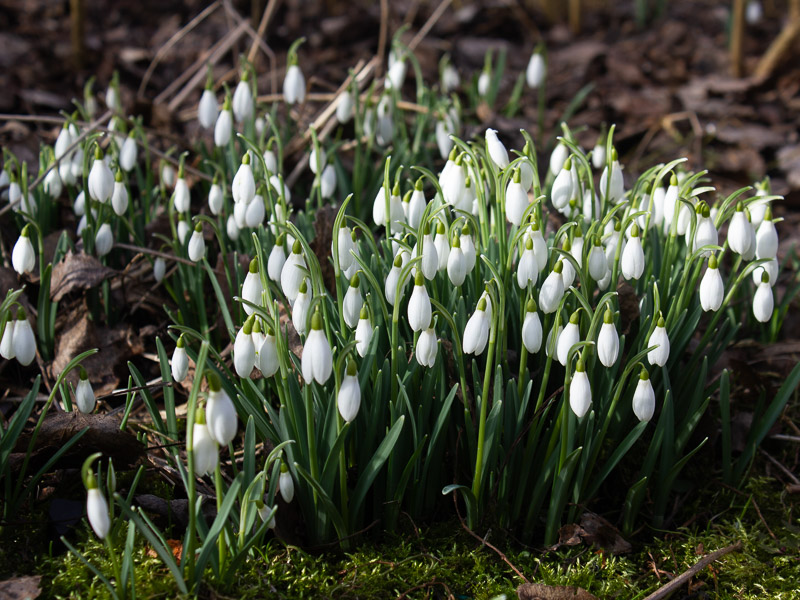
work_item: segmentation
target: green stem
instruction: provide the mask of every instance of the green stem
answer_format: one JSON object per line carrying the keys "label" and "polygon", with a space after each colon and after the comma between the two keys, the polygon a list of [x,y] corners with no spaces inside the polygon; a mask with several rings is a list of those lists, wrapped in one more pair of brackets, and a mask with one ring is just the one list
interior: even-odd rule
{"label": "green stem", "polygon": [[493,364],[496,339],[497,323],[500,317],[496,308],[493,321],[495,321],[491,329],[488,350],[481,402],[479,421],[478,440],[475,472],[472,491],[479,505],[481,500],[482,490],[482,477],[484,448],[487,413],[489,400],[489,393]]}

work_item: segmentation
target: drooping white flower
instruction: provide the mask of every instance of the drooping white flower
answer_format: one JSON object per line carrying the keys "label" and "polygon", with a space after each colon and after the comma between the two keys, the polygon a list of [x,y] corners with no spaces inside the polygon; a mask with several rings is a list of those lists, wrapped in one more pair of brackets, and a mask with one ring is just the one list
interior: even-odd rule
{"label": "drooping white flower", "polygon": [[538,277],[538,263],[534,252],[532,239],[528,238],[525,243],[525,248],[520,259],[517,269],[517,281],[520,288],[524,289],[530,285],[535,285]]}
{"label": "drooping white flower", "polygon": [[620,341],[616,327],[613,322],[613,316],[610,308],[606,308],[603,320],[603,324],[598,335],[597,348],[597,355],[602,365],[609,368],[615,364],[619,354]]}
{"label": "drooping white flower", "polygon": [[108,505],[105,498],[98,488],[93,475],[90,482],[94,485],[87,490],[87,502],[86,507],[87,513],[87,517],[91,526],[98,538],[105,539],[110,530],[111,524]]}
{"label": "drooping white flower", "polygon": [[454,132],[450,130],[446,120],[437,120],[434,132],[437,147],[442,158],[447,158],[453,147],[454,143],[451,136]]}
{"label": "drooping white flower", "polygon": [[343,300],[343,315],[346,325],[351,328],[355,328],[358,324],[363,303],[363,299],[360,292],[360,279],[357,273],[351,279],[347,291]]}
{"label": "drooping white flower", "polygon": [[111,196],[113,189],[114,177],[109,168],[104,161],[102,152],[97,145],[95,152],[95,159],[88,178],[88,189],[90,197],[98,202],[105,203]]}
{"label": "drooping white flower", "polygon": [[467,323],[462,340],[464,354],[471,354],[480,355],[484,350],[488,341],[491,323],[489,317],[486,312],[487,302],[483,297],[478,302],[477,308]]}
{"label": "drooping white flower", "polygon": [[546,64],[541,52],[535,50],[530,57],[526,70],[526,80],[528,87],[535,89],[539,87],[544,81],[546,74]]}
{"label": "drooping white flower", "polygon": [[118,216],[124,215],[128,208],[129,200],[127,189],[125,185],[122,181],[122,175],[120,170],[115,174],[115,179],[113,191],[111,198],[111,204],[114,211]]}
{"label": "drooping white flower", "polygon": [[84,414],[88,414],[92,412],[96,405],[96,399],[92,387],[85,369],[81,366],[80,370],[79,381],[75,389],[75,399],[76,405],[79,411]]}
{"label": "drooping white flower", "polygon": [[13,331],[13,355],[22,366],[28,366],[33,360],[36,354],[36,342],[33,331],[25,313],[24,309],[20,307],[17,313],[17,319]]}
{"label": "drooping white flower", "polygon": [[[242,299],[260,306],[263,287],[261,282],[259,266],[257,258],[253,258],[250,262],[247,274],[242,286]],[[255,309],[247,303],[243,303],[243,309],[248,316],[252,314]]]}
{"label": "drooping white flower", "polygon": [[669,233],[675,216],[676,208],[676,203],[678,200],[679,189],[677,177],[673,171],[670,179],[670,183],[666,191],[663,202],[664,206],[663,228],[665,233]]}
{"label": "drooping white flower", "polygon": [[463,165],[464,159],[464,154],[459,154],[451,164],[443,170],[439,178],[440,185],[444,202],[451,206],[456,207],[461,205],[466,189],[466,173]]}
{"label": "drooping white flower", "polygon": [[182,382],[186,377],[188,373],[188,369],[189,365],[187,351],[186,353],[184,336],[182,334],[178,339],[171,361],[171,372],[174,382]]}
{"label": "drooping white flower", "polygon": [[340,95],[336,110],[336,115],[337,121],[341,124],[347,123],[352,118],[354,110],[354,102],[352,93],[348,90]]}
{"label": "drooping white flower", "polygon": [[219,178],[216,174],[209,190],[208,199],[208,204],[210,212],[215,216],[219,215],[222,210],[224,199],[224,193],[219,183]]}
{"label": "drooping white flower", "polygon": [[744,257],[750,255],[754,250],[752,242],[756,239],[753,227],[743,207],[743,203],[739,202],[729,224],[727,238],[728,244],[732,251]]}
{"label": "drooping white flower", "polygon": [[216,469],[219,457],[219,448],[217,443],[211,435],[205,420],[205,410],[199,409],[197,415],[198,419],[193,426],[193,455],[194,471],[196,476],[202,477],[209,473],[213,473]]}
{"label": "drooping white flower", "polygon": [[311,330],[304,345],[301,363],[301,368],[304,380],[308,385],[315,379],[321,386],[326,383],[332,373],[332,356],[331,349],[325,334],[322,330],[322,319],[318,309],[311,318]]}
{"label": "drooping white flower", "polygon": [[[266,210],[264,197],[260,194],[256,194],[250,202],[245,206],[244,225],[249,228],[255,228],[264,221]],[[238,203],[235,208],[239,206]]]}
{"label": "drooping white flower", "polygon": [[588,261],[588,267],[589,273],[593,280],[600,281],[605,277],[608,271],[608,265],[604,250],[601,244],[599,236],[595,236],[592,243],[592,247],[589,252]]}
{"label": "drooping white flower", "polygon": [[608,195],[608,201],[615,204],[620,202],[624,195],[624,181],[621,167],[617,158],[616,149],[612,149],[612,155],[611,176],[609,181],[607,165],[601,175],[599,189],[600,196],[604,198]]}
{"label": "drooping white flower", "polygon": [[189,241],[187,250],[189,259],[195,262],[201,261],[205,253],[205,244],[203,236],[203,224],[198,222],[195,226],[194,230]]}
{"label": "drooping white flower", "polygon": [[[700,248],[707,245],[718,245],[718,234],[712,218],[710,209],[705,202],[699,202],[696,209],[697,219],[695,233],[691,248],[692,252],[696,251]],[[703,252],[703,256],[708,256],[712,251]]]}
{"label": "drooping white flower", "polygon": [[109,223],[103,223],[98,229],[95,236],[95,249],[98,255],[99,256],[103,256],[109,253],[114,243],[113,234]]}
{"label": "drooping white flower", "polygon": [[166,264],[165,259],[159,256],[154,260],[153,267],[153,271],[155,282],[159,283],[163,280],[166,270]]}
{"label": "drooping white flower", "polygon": [[290,64],[287,70],[283,84],[283,92],[284,100],[287,104],[292,105],[296,103],[303,103],[305,99],[306,88],[306,84],[304,76],[299,66],[296,64]]}
{"label": "drooping white flower", "polygon": [[[393,265],[386,277],[384,291],[387,302],[392,306],[395,304],[397,291],[397,285],[400,278],[401,270],[404,263],[403,257],[405,253],[399,251],[394,260]],[[405,285],[405,281],[402,281],[401,290]]]}
{"label": "drooping white flower", "polygon": [[365,356],[370,344],[373,334],[373,329],[371,324],[366,306],[362,306],[360,311],[359,320],[355,332],[356,349],[358,353],[362,358]]}
{"label": "drooping white flower", "polygon": [[15,358],[14,343],[14,333],[16,322],[13,316],[9,315],[9,317],[5,324],[2,337],[0,341],[0,356],[8,360]]}
{"label": "drooping white flower", "polygon": [[558,337],[556,347],[556,358],[563,366],[567,366],[567,360],[570,349],[580,341],[579,316],[577,311],[572,314],[568,323]]}
{"label": "drooping white flower", "polygon": [[485,97],[488,93],[491,80],[491,74],[484,69],[479,76],[477,84],[478,92],[481,97]]}
{"label": "drooping white flower", "polygon": [[320,178],[320,193],[323,199],[327,199],[331,198],[336,188],[337,178],[335,169],[332,164],[328,164],[324,169]]}
{"label": "drooping white flower", "polygon": [[255,364],[255,347],[252,336],[254,319],[251,315],[245,322],[243,326],[236,335],[233,351],[233,360],[236,373],[243,378],[249,378],[251,372]]}
{"label": "drooping white flower", "polygon": [[[753,300],[753,314],[759,322],[766,323],[771,319],[774,307],[774,300],[768,274],[765,270],[762,274],[762,278],[756,290]],[[17,334],[15,332],[15,340]]]}
{"label": "drooping white flower", "polygon": [[347,423],[352,422],[358,414],[361,402],[361,392],[357,374],[356,365],[354,361],[348,359],[347,369],[339,389],[337,396],[337,406],[342,419]]}
{"label": "drooping white flower", "polygon": [[640,237],[638,225],[634,224],[631,228],[631,238],[622,251],[620,262],[620,267],[624,278],[628,280],[633,279],[638,280],[642,275],[644,271],[645,259]]}
{"label": "drooping white flower", "polygon": [[[395,188],[389,196],[389,219],[392,233],[401,233],[405,215],[404,215],[400,193],[399,186],[395,184]],[[386,194],[384,188],[381,187],[373,203],[373,220],[376,225],[381,226],[385,226],[387,221],[386,208]]]}
{"label": "drooping white flower", "polygon": [[214,129],[214,142],[217,147],[223,147],[227,146],[232,136],[233,128],[233,117],[230,98],[226,97],[222,109],[217,118]]}
{"label": "drooping white flower", "polygon": [[648,421],[652,419],[655,411],[655,394],[647,370],[642,368],[637,386],[633,396],[632,403],[633,412],[640,421]]}
{"label": "drooping white flower", "polygon": [[282,270],[286,261],[286,255],[283,248],[284,240],[284,235],[282,234],[277,238],[275,243],[270,252],[267,266],[267,270],[269,278],[276,283],[280,283],[281,279]]}
{"label": "drooping white flower", "polygon": [[213,373],[208,376],[209,389],[206,410],[206,419],[209,432],[212,438],[221,446],[227,446],[236,436],[238,425],[236,410],[232,400],[222,388],[219,377]]}
{"label": "drooping white flower", "polygon": [[327,162],[327,155],[324,149],[320,147],[320,151],[318,155],[315,148],[312,148],[311,152],[310,152],[308,161],[310,170],[316,175],[321,171],[319,170],[324,168]]}
{"label": "drooping white flower", "polygon": [[567,157],[563,167],[558,173],[554,181],[551,192],[551,201],[554,207],[560,211],[566,207],[573,198],[575,190],[573,186],[572,165],[571,157]]}
{"label": "drooping white flower", "polygon": [[29,225],[25,225],[12,251],[12,265],[15,271],[20,275],[30,272],[34,269],[36,260],[36,254],[29,236]]}
{"label": "drooping white flower", "polygon": [[214,125],[218,118],[219,110],[216,96],[211,88],[207,87],[202,93],[198,107],[198,120],[202,128],[209,129]]}
{"label": "drooping white flower", "polygon": [[173,202],[176,211],[180,213],[187,213],[190,211],[191,203],[191,197],[188,185],[183,173],[183,167],[181,166],[174,190],[173,195]]}
{"label": "drooping white flower", "polygon": [[471,229],[468,221],[462,229],[459,237],[460,247],[465,259],[466,273],[469,274],[475,266],[477,258],[477,255],[474,243],[471,234]]}
{"label": "drooping white flower", "polygon": [[541,347],[542,342],[543,332],[535,301],[531,298],[527,303],[525,316],[523,320],[522,331],[522,341],[527,351],[532,354],[538,352]]}
{"label": "drooping white flower", "polygon": [[767,274],[770,285],[774,286],[777,281],[777,278],[779,270],[779,265],[777,259],[773,258],[758,266],[753,271],[752,276],[754,284],[758,285],[761,282],[763,274]]}
{"label": "drooping white flower", "polygon": [[460,237],[456,236],[453,240],[452,246],[449,253],[447,267],[448,276],[453,286],[458,287],[463,284],[467,273],[467,265],[465,256],[460,245]]}
{"label": "drooping white flower", "polygon": [[712,254],[708,260],[708,267],[700,283],[699,292],[700,302],[704,311],[718,311],[723,301],[724,293],[724,284],[718,268],[718,262],[716,256]]}
{"label": "drooping white flower", "polygon": [[509,159],[507,150],[498,137],[496,129],[487,128],[485,132],[485,141],[487,153],[494,164],[501,170],[505,169],[509,164]]}
{"label": "drooping white flower", "polygon": [[265,335],[258,352],[258,368],[265,377],[271,377],[277,372],[280,366],[277,349],[277,341],[271,328],[269,326]]}
{"label": "drooping white flower", "polygon": [[755,257],[758,259],[773,259],[777,256],[778,244],[778,235],[773,221],[770,207],[768,206],[765,212],[765,215],[756,233],[756,240]]}
{"label": "drooping white flower", "polygon": [[234,91],[232,102],[232,107],[235,120],[239,123],[252,119],[254,114],[254,102],[252,92],[248,80],[248,74],[246,70]]}
{"label": "drooping white flower", "polygon": [[408,213],[406,217],[409,226],[416,230],[419,227],[427,202],[424,195],[422,181],[421,177],[417,182],[409,200]]}
{"label": "drooping white flower", "polygon": [[402,87],[406,76],[406,71],[407,69],[405,61],[402,57],[397,57],[394,51],[389,55],[394,55],[396,59],[390,60],[390,64],[388,72],[384,81],[384,86],[387,90],[394,89],[399,91]]}
{"label": "drooping white flower", "polygon": [[524,213],[529,203],[528,195],[521,183],[520,169],[515,169],[513,177],[509,182],[506,188],[505,207],[507,221],[513,225],[519,226],[521,225]]}
{"label": "drooping white flower", "polygon": [[62,181],[58,169],[52,168],[46,175],[43,182],[43,188],[50,198],[55,199],[59,198],[63,189]]}
{"label": "drooping white flower", "polygon": [[242,203],[246,205],[253,199],[256,193],[255,181],[250,161],[250,157],[249,153],[245,153],[235,176],[232,182],[232,196],[235,203]]}
{"label": "drooping white flower", "polygon": [[647,347],[658,346],[648,352],[648,360],[651,365],[664,366],[669,358],[670,350],[670,342],[665,327],[665,320],[660,316],[656,327],[650,336],[647,343]]}
{"label": "drooping white flower", "polygon": [[564,294],[564,283],[562,275],[564,265],[563,261],[559,260],[554,267],[552,272],[547,277],[540,288],[539,297],[539,306],[544,314],[549,314],[555,311],[558,307]]}
{"label": "drooping white flower", "polygon": [[600,136],[591,152],[592,167],[598,170],[606,164],[606,146],[602,136]]}
{"label": "drooping white flower", "polygon": [[440,220],[437,225],[437,230],[434,239],[434,245],[437,251],[438,263],[438,270],[441,271],[446,270],[449,259],[450,247],[445,225]]}
{"label": "drooping white flower", "polygon": [[[67,150],[73,141],[68,123],[65,122],[60,130],[54,145],[54,156],[57,161],[64,157],[67,153]],[[0,187],[8,185],[9,181],[0,181]],[[7,172],[5,177],[8,177]]]}
{"label": "drooping white flower", "polygon": [[565,163],[570,152],[568,147],[561,140],[551,152],[549,164],[549,168],[550,172],[554,177],[558,175]]}
{"label": "drooping white flower", "polygon": [[190,229],[188,224],[185,219],[184,215],[179,215],[177,226],[177,234],[179,242],[182,246],[184,244],[186,237],[189,233]]}
{"label": "drooping white flower", "polygon": [[570,407],[578,418],[583,417],[588,411],[592,402],[592,395],[590,383],[587,375],[585,371],[585,366],[583,358],[579,358],[578,362],[569,387],[569,397]]}
{"label": "drooping white flower", "polygon": [[430,326],[431,318],[431,303],[425,285],[424,277],[421,272],[418,272],[415,279],[415,284],[408,305],[408,321],[413,331],[417,332],[426,329]]}
{"label": "drooping white flower", "polygon": [[439,259],[437,249],[430,231],[430,223],[425,223],[422,248],[422,259],[420,264],[422,273],[426,279],[433,280],[438,270],[439,264]]}
{"label": "drooping white flower", "polygon": [[282,462],[280,469],[279,481],[278,486],[283,500],[287,503],[291,503],[294,497],[294,484],[293,479],[286,463]]}
{"label": "drooping white flower", "polygon": [[303,269],[307,266],[302,253],[302,246],[299,240],[295,240],[291,253],[282,267],[280,280],[282,290],[291,304],[293,304],[299,292],[300,286],[305,276]]}

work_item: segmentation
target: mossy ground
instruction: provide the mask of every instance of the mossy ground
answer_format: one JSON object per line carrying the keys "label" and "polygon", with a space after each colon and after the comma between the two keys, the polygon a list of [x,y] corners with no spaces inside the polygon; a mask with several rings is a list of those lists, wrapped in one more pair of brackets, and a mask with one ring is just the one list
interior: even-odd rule
{"label": "mossy ground", "polygon": [[[616,557],[585,545],[551,552],[523,548],[499,530],[490,532],[489,541],[503,550],[511,562],[533,582],[555,585],[578,585],[601,598],[641,599],[696,563],[703,555],[741,540],[742,550],[728,554],[696,576],[674,598],[715,598],[743,600],[769,598],[785,600],[800,598],[800,498],[788,494],[779,481],[764,477],[751,480],[741,492],[721,486],[710,486],[679,510],[688,526],[669,531],[641,530],[633,540],[634,552]],[[200,597],[217,598],[448,598],[490,598],[503,594],[512,599],[521,580],[496,553],[467,534],[456,520],[418,529],[407,520],[405,532],[384,537],[380,543],[362,542],[353,553],[335,552],[312,554],[273,540],[239,571],[224,590],[211,581]],[[42,575],[43,598],[107,598],[111,595],[78,559],[69,553],[52,556],[47,553],[40,557],[36,571]],[[137,598],[174,598],[178,594],[167,571],[141,544],[137,549]],[[103,544],[95,540],[84,524],[76,542],[81,551],[104,572],[111,572]],[[487,535],[486,528],[476,533]]]}

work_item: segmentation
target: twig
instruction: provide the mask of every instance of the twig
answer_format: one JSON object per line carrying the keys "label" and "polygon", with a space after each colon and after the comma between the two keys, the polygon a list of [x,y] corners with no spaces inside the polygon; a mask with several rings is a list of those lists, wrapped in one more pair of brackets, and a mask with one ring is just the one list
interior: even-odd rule
{"label": "twig", "polygon": [[376,77],[380,77],[385,62],[386,48],[386,41],[388,33],[389,5],[388,0],[381,0],[380,3],[381,17],[379,29],[378,52],[377,56],[378,62],[376,70]]}
{"label": "twig", "polygon": [[741,77],[743,74],[743,48],[744,28],[746,3],[745,0],[734,0],[733,5],[733,9],[731,33],[730,44],[731,73],[733,77]]}
{"label": "twig", "polygon": [[398,596],[396,600],[401,600],[408,597],[412,592],[433,587],[439,585],[443,586],[447,594],[447,598],[450,599],[455,600],[455,597],[452,592],[448,585],[444,582],[438,581],[434,577],[434,579],[428,582],[421,584],[415,586],[407,590]]}
{"label": "twig", "polygon": [[760,448],[759,451],[771,462],[776,466],[785,474],[791,479],[794,484],[800,485],[800,480],[786,467],[764,450]]}
{"label": "twig", "polygon": [[[252,38],[255,49],[261,48],[269,60],[270,66],[271,89],[275,91],[277,84],[276,76],[277,70],[277,62],[275,54],[262,38],[263,36],[256,32],[251,25],[249,21],[242,16],[232,5],[230,0],[223,0],[223,4],[226,11],[239,25],[244,25],[246,33]],[[252,62],[251,58],[247,59]]]}
{"label": "twig", "polygon": [[768,78],[774,71],[785,55],[791,48],[795,40],[800,34],[800,17],[794,19],[787,24],[762,57],[759,62],[754,73],[754,78],[760,80]]}
{"label": "twig", "polygon": [[[272,16],[277,9],[280,3],[280,0],[269,0],[263,14],[256,33],[258,39],[263,39]],[[257,40],[254,40],[251,46],[247,57],[249,62],[253,63],[257,53]]]}
{"label": "twig", "polygon": [[160,257],[193,266],[198,264],[190,260],[170,254],[148,248],[138,246],[124,243],[117,243],[113,246],[119,248]]}
{"label": "twig", "polygon": [[784,441],[796,442],[800,442],[800,437],[796,436],[789,435],[783,434],[775,434],[769,437],[772,439]]}
{"label": "twig", "polygon": [[414,37],[408,45],[409,50],[414,51],[419,44],[429,32],[452,2],[452,0],[442,0],[442,1],[429,18],[420,30]]}
{"label": "twig", "polygon": [[769,526],[766,520],[761,512],[759,507],[754,497],[751,495],[750,499],[758,515],[768,532],[771,537],[777,541],[778,539]]}
{"label": "twig", "polygon": [[736,543],[716,551],[704,557],[693,566],[645,598],[644,600],[660,600],[669,596],[678,588],[707,566],[729,553],[739,550],[742,546],[742,541]]}

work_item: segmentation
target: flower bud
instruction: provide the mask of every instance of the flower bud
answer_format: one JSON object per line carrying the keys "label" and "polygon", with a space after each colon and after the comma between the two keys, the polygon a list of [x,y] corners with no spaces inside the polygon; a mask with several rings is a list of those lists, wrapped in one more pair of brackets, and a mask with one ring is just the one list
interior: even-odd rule
{"label": "flower bud", "polygon": [[588,411],[592,402],[592,398],[591,387],[586,372],[583,358],[579,358],[578,362],[569,387],[569,397],[570,407],[578,418],[583,417]]}
{"label": "flower bud", "polygon": [[25,225],[12,251],[12,265],[15,271],[20,275],[33,270],[35,266],[36,256],[34,249],[29,236],[29,225]]}
{"label": "flower bud", "polygon": [[348,423],[353,421],[358,414],[361,402],[361,393],[357,375],[355,362],[348,360],[347,370],[343,378],[337,397],[337,406],[340,414],[343,420]]}
{"label": "flower bud", "polygon": [[75,400],[78,410],[84,414],[88,414],[92,412],[96,405],[96,399],[92,387],[85,369],[81,365],[80,372],[79,381],[75,389]]}
{"label": "flower bud", "polygon": [[640,376],[632,401],[632,407],[635,415],[641,421],[648,421],[652,419],[655,409],[655,394],[648,373],[643,367]]}

